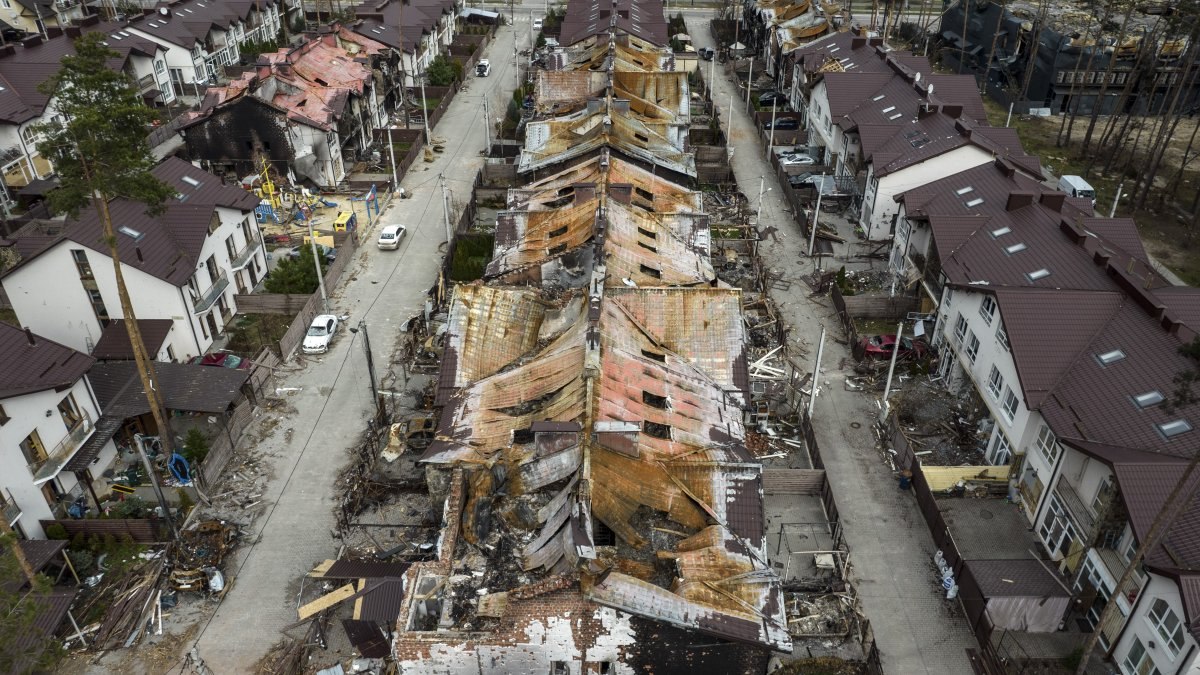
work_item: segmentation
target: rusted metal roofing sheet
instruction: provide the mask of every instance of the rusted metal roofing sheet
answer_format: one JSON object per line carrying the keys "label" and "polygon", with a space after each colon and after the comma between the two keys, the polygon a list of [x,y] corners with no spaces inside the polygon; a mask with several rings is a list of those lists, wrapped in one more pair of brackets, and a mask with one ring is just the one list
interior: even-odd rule
{"label": "rusted metal roofing sheet", "polygon": [[350,642],[363,658],[384,658],[389,655],[391,640],[378,623],[374,621],[343,619],[342,625]]}
{"label": "rusted metal roofing sheet", "polygon": [[387,577],[402,577],[412,563],[397,563],[370,561],[337,560],[321,574],[322,578],[339,579],[363,579]]}
{"label": "rusted metal roofing sheet", "polygon": [[627,278],[639,286],[679,286],[707,284],[715,279],[716,275],[709,259],[707,230],[698,234],[690,241],[683,240],[670,226],[642,209],[610,201],[607,216],[606,262],[610,275],[610,285],[622,284]]}
{"label": "rusted metal roofing sheet", "polygon": [[529,265],[539,264],[547,260],[579,247],[592,238],[598,200],[592,199],[556,210],[540,211],[511,211],[498,214],[494,256],[488,265],[486,275],[498,276]]}

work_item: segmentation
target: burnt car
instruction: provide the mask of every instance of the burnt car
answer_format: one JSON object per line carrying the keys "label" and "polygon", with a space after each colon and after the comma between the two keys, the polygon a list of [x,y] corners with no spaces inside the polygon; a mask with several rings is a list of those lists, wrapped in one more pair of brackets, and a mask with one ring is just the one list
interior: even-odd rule
{"label": "burnt car", "polygon": [[[859,345],[866,359],[890,359],[893,351],[897,349],[897,336],[893,334],[860,338]],[[910,358],[921,359],[928,355],[930,351],[929,344],[922,339],[914,339],[908,336],[903,336],[899,341],[898,359]]]}

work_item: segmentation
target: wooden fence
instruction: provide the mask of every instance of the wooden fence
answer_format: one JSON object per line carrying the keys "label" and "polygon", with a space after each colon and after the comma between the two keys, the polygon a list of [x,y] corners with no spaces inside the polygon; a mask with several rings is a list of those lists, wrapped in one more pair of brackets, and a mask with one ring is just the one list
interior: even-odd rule
{"label": "wooden fence", "polygon": [[226,414],[224,422],[224,433],[213,440],[208,453],[195,474],[202,486],[210,486],[214,484],[232,457],[238,442],[249,427],[252,420],[254,407],[250,400],[244,398],[231,413]]}
{"label": "wooden fence", "polygon": [[264,293],[260,294],[235,294],[234,301],[240,313],[249,313],[293,315],[301,311],[311,298],[311,294],[295,294]]}
{"label": "wooden fence", "polygon": [[39,520],[43,530],[52,525],[59,525],[63,527],[69,539],[73,539],[76,535],[82,533],[84,537],[110,535],[119,538],[126,534],[138,543],[152,543],[168,541],[169,537],[165,531],[165,524],[158,519],[122,519],[91,518],[85,519]]}

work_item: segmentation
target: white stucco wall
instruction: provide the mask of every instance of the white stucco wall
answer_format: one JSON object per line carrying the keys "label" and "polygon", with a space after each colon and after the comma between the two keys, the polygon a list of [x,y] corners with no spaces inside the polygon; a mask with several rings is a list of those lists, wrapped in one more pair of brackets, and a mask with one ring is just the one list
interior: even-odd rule
{"label": "white stucco wall", "polygon": [[[77,406],[89,416],[93,423],[99,418],[99,410],[86,381],[81,378],[68,391],[58,392],[48,390],[0,400],[9,421],[0,427],[0,487],[5,488],[23,512],[18,522],[29,538],[45,538],[38,519],[53,519],[53,513],[40,487],[35,485],[19,444],[36,429],[47,453],[52,453],[57,445],[66,437],[68,428],[57,409],[58,404],[69,395],[73,395]],[[67,494],[77,489],[78,481],[72,472],[62,472],[54,479],[59,490]],[[110,440],[105,449],[109,463],[115,451]],[[95,467],[107,467],[106,459],[103,455]],[[98,469],[92,475],[100,475]]]}
{"label": "white stucco wall", "polygon": [[[1179,594],[1179,588],[1173,580],[1151,572],[1148,583],[1128,620],[1114,651],[1113,660],[1124,675],[1134,675],[1133,671],[1125,667],[1124,663],[1136,639],[1140,641],[1157,669],[1164,675],[1179,673],[1190,675],[1200,674],[1200,658],[1196,649],[1196,643],[1186,628],[1186,617]],[[1184,624],[1184,645],[1176,655],[1170,654],[1162,638],[1149,619],[1148,614],[1156,598],[1163,598]]]}
{"label": "white stucco wall", "polygon": [[942,154],[901,170],[876,178],[873,164],[868,164],[866,184],[860,218],[869,239],[878,240],[885,239],[891,234],[893,217],[898,212],[898,204],[893,198],[899,194],[992,161],[992,155],[973,145],[967,145]]}

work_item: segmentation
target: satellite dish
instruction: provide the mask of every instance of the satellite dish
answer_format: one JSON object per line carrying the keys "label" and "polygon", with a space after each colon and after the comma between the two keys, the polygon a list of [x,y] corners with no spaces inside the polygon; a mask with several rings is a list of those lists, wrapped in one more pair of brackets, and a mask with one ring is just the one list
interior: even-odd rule
{"label": "satellite dish", "polygon": [[914,75],[914,82],[919,82],[921,78],[921,73],[917,71]]}
{"label": "satellite dish", "polygon": [[158,10],[159,14],[163,16],[169,16],[170,12],[169,8],[165,7],[160,7]]}

